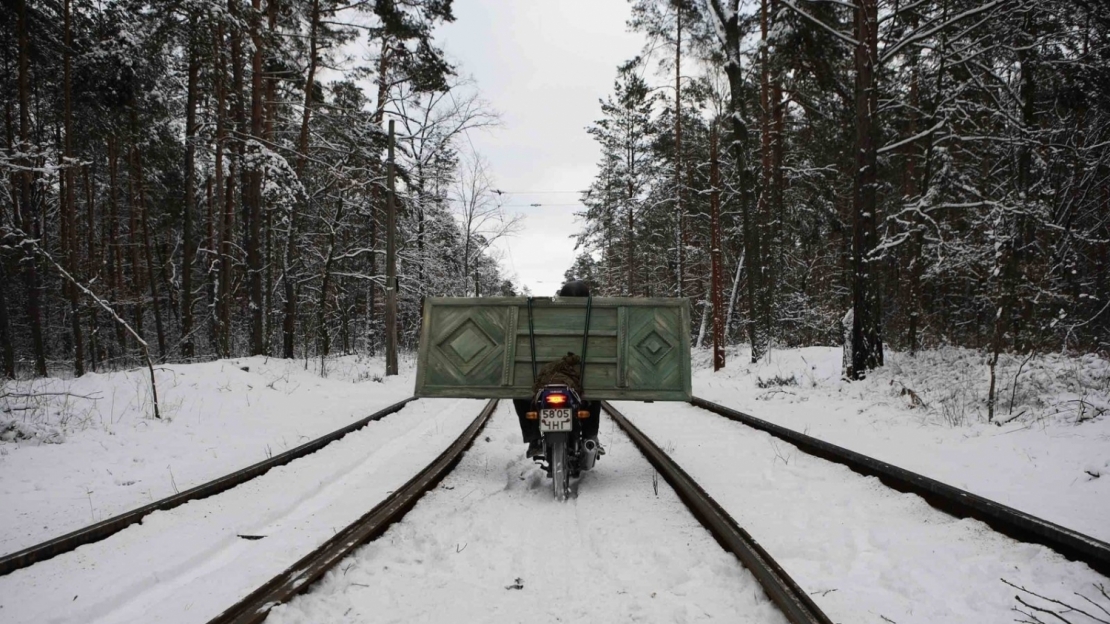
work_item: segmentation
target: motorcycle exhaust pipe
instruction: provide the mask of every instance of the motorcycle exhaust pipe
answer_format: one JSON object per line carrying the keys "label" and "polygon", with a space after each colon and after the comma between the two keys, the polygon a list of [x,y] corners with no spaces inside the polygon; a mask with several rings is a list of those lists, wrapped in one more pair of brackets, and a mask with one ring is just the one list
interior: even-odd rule
{"label": "motorcycle exhaust pipe", "polygon": [[583,442],[583,453],[580,462],[580,468],[583,470],[591,470],[596,461],[598,452],[598,444],[596,440],[588,439]]}

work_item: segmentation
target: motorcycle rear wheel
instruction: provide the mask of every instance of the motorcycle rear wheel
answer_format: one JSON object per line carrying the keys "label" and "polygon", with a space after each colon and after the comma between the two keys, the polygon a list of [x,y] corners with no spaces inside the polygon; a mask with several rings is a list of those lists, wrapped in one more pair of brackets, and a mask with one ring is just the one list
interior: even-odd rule
{"label": "motorcycle rear wheel", "polygon": [[548,458],[553,487],[555,501],[565,501],[569,493],[569,469],[567,455],[567,436],[563,435],[552,436],[548,446]]}

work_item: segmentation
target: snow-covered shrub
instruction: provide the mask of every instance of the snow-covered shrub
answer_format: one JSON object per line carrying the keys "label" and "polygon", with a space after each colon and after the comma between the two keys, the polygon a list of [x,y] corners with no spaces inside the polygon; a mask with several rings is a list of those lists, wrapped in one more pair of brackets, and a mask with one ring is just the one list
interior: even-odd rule
{"label": "snow-covered shrub", "polygon": [[27,422],[5,417],[0,417],[0,443],[21,443],[60,444],[65,441],[65,435],[61,429],[54,426],[33,422]]}
{"label": "snow-covered shrub", "polygon": [[761,389],[767,389],[776,387],[793,386],[798,386],[797,378],[792,375],[790,376],[774,375],[766,378],[757,377],[756,382],[757,387]]}
{"label": "snow-covered shrub", "polygon": [[[849,382],[841,378],[841,350],[837,347],[810,347],[799,349],[777,349],[754,366],[749,364],[745,347],[728,349],[728,366],[714,377],[750,387],[760,400],[803,401],[810,394],[848,394],[877,403],[894,403],[924,422],[956,427],[986,422],[990,382],[987,353],[959,347],[941,347],[912,354],[886,350],[884,367],[871,372],[867,379]],[[1110,415],[1110,360],[1093,354],[1034,353],[1036,354],[1002,354],[997,365],[995,423],[1026,423],[1045,420],[1062,424],[1082,424]],[[712,359],[700,351],[693,352],[694,369],[712,368]],[[791,391],[778,390],[790,385]]]}

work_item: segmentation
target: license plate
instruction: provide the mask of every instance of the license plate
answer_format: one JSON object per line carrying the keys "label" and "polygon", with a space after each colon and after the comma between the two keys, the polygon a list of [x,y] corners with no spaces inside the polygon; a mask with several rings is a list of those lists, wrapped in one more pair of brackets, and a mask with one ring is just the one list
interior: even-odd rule
{"label": "license plate", "polygon": [[540,414],[539,423],[541,432],[568,432],[572,431],[572,421],[571,410],[568,408],[560,409],[541,409]]}

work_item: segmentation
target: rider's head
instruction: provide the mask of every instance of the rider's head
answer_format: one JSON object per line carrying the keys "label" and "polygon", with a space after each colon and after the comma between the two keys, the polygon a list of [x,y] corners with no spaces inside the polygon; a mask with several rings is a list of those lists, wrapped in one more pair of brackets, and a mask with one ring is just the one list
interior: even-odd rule
{"label": "rider's head", "polygon": [[589,287],[583,280],[571,280],[564,284],[558,293],[558,296],[563,297],[586,297],[590,296]]}

